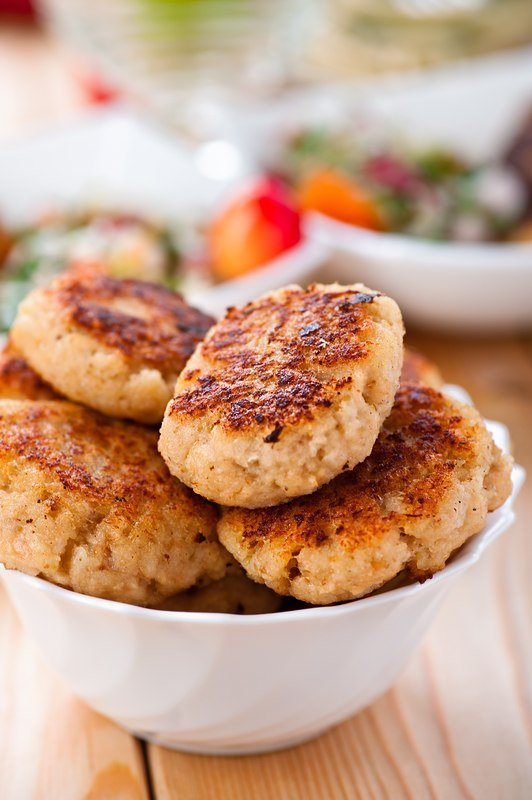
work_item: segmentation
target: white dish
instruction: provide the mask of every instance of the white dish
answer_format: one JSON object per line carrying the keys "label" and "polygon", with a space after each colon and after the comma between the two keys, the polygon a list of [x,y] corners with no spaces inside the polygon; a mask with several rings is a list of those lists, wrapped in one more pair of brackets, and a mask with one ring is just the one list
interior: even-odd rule
{"label": "white dish", "polygon": [[307,216],[306,229],[311,239],[332,251],[331,261],[338,281],[350,283],[356,280],[384,291],[396,300],[408,325],[457,333],[491,334],[508,332],[532,327],[532,244],[502,243],[471,244],[435,242],[399,235],[372,232],[314,213]]}
{"label": "white dish", "polygon": [[[337,127],[364,117],[382,122],[384,130],[421,144],[446,144],[476,161],[499,154],[532,104],[532,47],[521,50],[390,80],[382,79],[298,92],[255,117],[241,133],[241,146],[248,156],[267,163],[277,159],[280,140],[303,124]],[[439,330],[493,333],[532,327],[532,243],[465,244],[426,241],[406,236],[371,232],[312,213],[307,220],[307,232],[311,239],[332,250],[335,277],[346,282],[360,280],[393,296],[400,306],[408,322]]]}
{"label": "white dish", "polygon": [[[73,593],[40,579],[12,571],[0,570],[7,591],[24,625],[50,663],[69,688],[97,710],[139,736],[168,747],[194,752],[219,754],[256,753],[280,749],[310,738],[368,705],[393,684],[426,631],[437,610],[456,578],[472,566],[514,519],[512,504],[525,476],[523,469],[514,467],[512,496],[500,509],[490,515],[483,531],[471,539],[434,578],[338,606],[313,608],[256,616],[148,610]],[[491,429],[501,447],[508,449],[508,432],[504,426],[492,422]]]}
{"label": "white dish", "polygon": [[[15,225],[31,223],[39,214],[52,208],[82,208],[89,205],[120,209],[174,222],[193,222],[208,217],[225,193],[248,169],[242,157],[233,148],[232,171],[226,171],[223,180],[205,175],[209,163],[215,176],[220,163],[201,158],[201,151],[195,154],[159,128],[118,107],[90,114],[75,123],[15,142],[0,149],[0,221]],[[293,281],[305,281],[326,258],[326,249],[317,242],[305,241],[256,271],[237,279],[195,292],[193,300],[203,309],[215,314],[221,314],[227,305],[244,303],[253,297]],[[2,302],[9,301],[9,283],[0,288]],[[227,159],[227,144],[219,157]]]}

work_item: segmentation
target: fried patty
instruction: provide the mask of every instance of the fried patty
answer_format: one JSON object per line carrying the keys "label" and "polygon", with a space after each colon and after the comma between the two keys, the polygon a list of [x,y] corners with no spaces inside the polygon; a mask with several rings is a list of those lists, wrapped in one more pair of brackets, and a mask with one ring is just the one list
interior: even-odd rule
{"label": "fried patty", "polygon": [[487,512],[500,506],[511,490],[511,459],[499,452],[476,409],[415,382],[401,384],[392,410],[369,457],[350,472],[345,473],[314,494],[274,508],[258,510],[224,509],[218,525],[218,537],[254,580],[262,581],[275,591],[314,604],[326,604],[358,598],[373,591],[405,569],[414,578],[424,580],[443,568],[451,554],[485,525]]}
{"label": "fried patty", "polygon": [[282,598],[263,584],[254,582],[247,577],[245,571],[239,567],[229,570],[227,575],[220,580],[201,587],[195,587],[170,598],[157,607],[162,610],[183,611],[211,613],[225,613],[243,615],[263,614],[279,611],[282,604]]}
{"label": "fried patty", "polygon": [[171,397],[176,379],[191,353],[215,320],[186,304],[182,296],[159,285],[132,280],[116,280],[105,275],[92,265],[81,265],[59,276],[48,287],[35,289],[21,304],[11,332],[14,344],[35,371],[64,396],[112,416],[124,417],[147,423],[158,423],[162,418],[165,407]]}
{"label": "fried patty", "polygon": [[444,384],[443,378],[438,368],[435,363],[418,351],[409,347],[405,347],[404,352],[404,356],[401,374],[401,382],[417,381],[436,389],[440,389]]}
{"label": "fried patty", "polygon": [[171,472],[201,495],[222,504],[253,508],[273,505],[312,492],[344,470],[350,469],[369,454],[382,423],[390,411],[398,383],[403,355],[401,313],[393,300],[363,286],[313,285],[305,290],[293,285],[273,292],[240,308],[229,309],[224,319],[214,326],[189,361],[176,384],[175,397],[167,407],[161,430],[160,450]]}
{"label": "fried patty", "polygon": [[0,353],[0,399],[41,400],[59,399],[59,395],[47,384],[41,378],[27,363],[24,358],[20,355],[9,339],[4,348]]}
{"label": "fried patty", "polygon": [[130,423],[113,420],[65,401],[28,401],[0,400],[0,561],[7,567],[41,577],[78,592],[125,602],[150,606],[201,581],[221,579],[226,571],[227,555],[215,537],[217,510],[171,476],[157,452],[157,432]]}

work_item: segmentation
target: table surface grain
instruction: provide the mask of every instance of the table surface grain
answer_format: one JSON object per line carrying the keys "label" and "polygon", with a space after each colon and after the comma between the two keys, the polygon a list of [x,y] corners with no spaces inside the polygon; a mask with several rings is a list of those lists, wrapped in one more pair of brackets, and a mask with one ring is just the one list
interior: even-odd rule
{"label": "table surface grain", "polygon": [[[532,795],[532,536],[532,484],[529,480],[517,502],[517,523],[454,588],[428,635],[395,687],[369,708],[312,742],[281,753],[254,757],[216,758],[181,754],[139,742],[72,696],[49,670],[21,628],[4,594],[0,589],[0,795],[3,800],[263,800],[343,800],[393,798],[456,800],[528,800]],[[524,336],[472,341],[412,333],[408,339],[438,363],[446,379],[466,387],[484,415],[506,422],[512,432],[516,459],[532,473],[532,338]],[[0,22],[0,138],[5,140],[39,125],[69,118],[81,108],[83,98],[64,66],[64,56],[43,36],[33,30]]]}

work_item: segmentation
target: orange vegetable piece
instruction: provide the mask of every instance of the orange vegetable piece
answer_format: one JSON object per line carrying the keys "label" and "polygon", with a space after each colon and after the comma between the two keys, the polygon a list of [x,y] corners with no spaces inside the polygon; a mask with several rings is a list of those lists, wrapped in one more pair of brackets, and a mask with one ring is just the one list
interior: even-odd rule
{"label": "orange vegetable piece", "polygon": [[332,218],[361,227],[376,230],[383,230],[384,226],[376,206],[361,187],[340,172],[324,168],[312,172],[303,178],[297,190],[297,197],[302,211],[317,211]]}

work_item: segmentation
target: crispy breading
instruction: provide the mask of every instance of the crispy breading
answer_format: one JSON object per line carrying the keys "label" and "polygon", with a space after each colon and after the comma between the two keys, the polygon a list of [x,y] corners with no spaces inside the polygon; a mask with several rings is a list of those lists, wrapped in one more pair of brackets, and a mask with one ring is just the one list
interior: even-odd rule
{"label": "crispy breading", "polygon": [[59,276],[47,287],[35,289],[21,304],[11,334],[15,345],[35,371],[63,395],[112,416],[131,418],[146,423],[160,422],[176,380],[191,353],[213,323],[213,319],[188,305],[180,295],[162,286],[133,280],[117,280],[104,275],[93,265],[81,265]]}
{"label": "crispy breading", "polygon": [[161,430],[160,449],[172,472],[198,493],[221,504],[254,507],[269,506],[311,492],[367,456],[392,405],[398,383],[403,354],[402,341],[403,329],[400,311],[393,300],[363,286],[313,285],[305,290],[293,285],[266,295],[240,308],[229,309],[225,318],[215,325],[195,352],[177,382],[174,399],[168,405]]}
{"label": "crispy breading", "polygon": [[111,419],[66,401],[28,401],[0,400],[0,560],[7,567],[44,578],[79,592],[130,603],[153,604],[202,581],[220,579],[226,572],[227,555],[215,537],[217,510],[171,476],[157,452],[157,432],[134,424]]}
{"label": "crispy breading", "polygon": [[510,493],[511,459],[499,452],[476,409],[429,388],[414,382],[401,384],[392,410],[368,459],[311,495],[277,507],[258,510],[224,509],[218,525],[218,537],[254,580],[261,581],[277,592],[319,605],[358,598],[378,588],[404,569],[422,581],[441,569],[453,552],[485,525],[487,512],[499,506]]}

